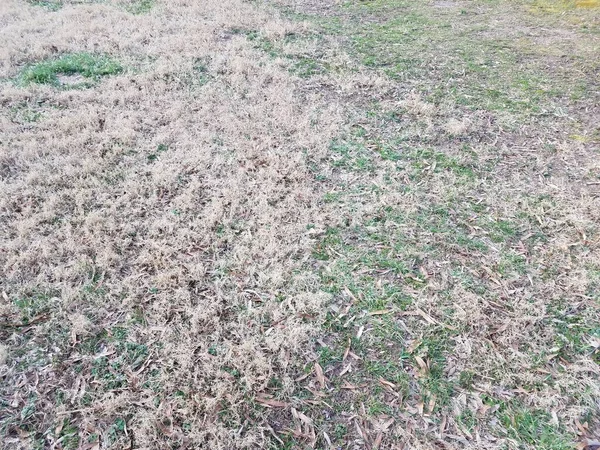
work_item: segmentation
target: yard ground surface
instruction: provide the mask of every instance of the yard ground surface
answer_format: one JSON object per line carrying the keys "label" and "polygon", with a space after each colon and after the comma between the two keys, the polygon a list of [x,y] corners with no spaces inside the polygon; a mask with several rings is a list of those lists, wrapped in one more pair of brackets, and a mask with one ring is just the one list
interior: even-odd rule
{"label": "yard ground surface", "polygon": [[0,13],[0,449],[150,449],[179,448],[234,449],[597,449],[600,438],[600,14],[596,0],[319,1],[165,0],[3,0]]}

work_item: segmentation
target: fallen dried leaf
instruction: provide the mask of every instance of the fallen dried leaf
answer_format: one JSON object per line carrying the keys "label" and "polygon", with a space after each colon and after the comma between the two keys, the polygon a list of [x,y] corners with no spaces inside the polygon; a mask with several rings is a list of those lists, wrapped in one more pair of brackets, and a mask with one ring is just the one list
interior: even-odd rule
{"label": "fallen dried leaf", "polygon": [[351,371],[351,363],[348,363],[342,370],[339,375],[340,377],[347,373],[347,372]]}
{"label": "fallen dried leaf", "polygon": [[344,382],[344,384],[340,387],[343,389],[353,390],[357,390],[358,388],[359,387],[348,382]]}
{"label": "fallen dried leaf", "polygon": [[434,396],[432,396],[429,401],[428,406],[428,410],[430,415],[432,413],[435,407],[436,401],[436,397]]}
{"label": "fallen dried leaf", "polygon": [[576,417],[575,422],[575,423],[578,429],[581,433],[586,433],[588,428],[588,424],[589,423],[585,422],[583,424],[579,422],[579,421]]}
{"label": "fallen dried leaf", "polygon": [[408,354],[412,354],[416,348],[417,348],[421,345],[422,341],[417,339],[412,341],[407,349]]}
{"label": "fallen dried leaf", "polygon": [[420,357],[421,356],[415,355],[415,360],[419,366],[420,368],[421,375],[425,376],[428,372],[429,369],[427,363]]}
{"label": "fallen dried leaf", "polygon": [[356,337],[358,339],[360,339],[364,331],[365,326],[361,326],[358,331]]}
{"label": "fallen dried leaf", "polygon": [[352,299],[354,303],[358,303],[358,300],[354,295],[349,289],[348,287],[344,287],[344,292]]}
{"label": "fallen dried leaf", "polygon": [[260,394],[255,397],[256,402],[257,402],[266,407],[273,408],[284,408],[288,406],[288,404],[284,402],[273,399],[271,396],[264,394]]}
{"label": "fallen dried leaf", "polygon": [[316,377],[321,389],[324,389],[326,385],[326,379],[322,368],[318,362],[315,362],[314,367]]}
{"label": "fallen dried leaf", "polygon": [[395,384],[385,379],[381,377],[380,376],[379,381],[382,385],[388,386],[392,388],[395,388],[396,386]]}
{"label": "fallen dried leaf", "polygon": [[358,356],[354,353],[351,351],[348,352],[349,356],[350,356],[356,360],[362,360],[362,358]]}
{"label": "fallen dried leaf", "polygon": [[438,431],[440,439],[443,439],[446,426],[447,422],[447,416],[445,415],[443,415],[441,421],[440,420],[439,433]]}
{"label": "fallen dried leaf", "polygon": [[304,374],[294,380],[297,382],[302,381],[307,378],[308,378],[309,374]]}
{"label": "fallen dried leaf", "polygon": [[381,444],[383,436],[384,435],[380,432],[379,432],[376,437],[373,443],[373,447],[375,448],[379,448]]}
{"label": "fallen dried leaf", "polygon": [[333,445],[330,438],[326,432],[322,432],[323,436],[329,447],[332,448],[333,446]]}
{"label": "fallen dried leaf", "polygon": [[351,341],[349,337],[348,340],[348,344],[345,350],[342,361],[345,361],[350,351],[351,345]]}
{"label": "fallen dried leaf", "polygon": [[370,316],[383,315],[388,314],[392,312],[392,310],[379,310],[368,313]]}
{"label": "fallen dried leaf", "polygon": [[313,422],[313,420],[312,419],[301,412],[292,407],[291,410],[293,417],[294,417],[300,420],[307,425],[312,426]]}

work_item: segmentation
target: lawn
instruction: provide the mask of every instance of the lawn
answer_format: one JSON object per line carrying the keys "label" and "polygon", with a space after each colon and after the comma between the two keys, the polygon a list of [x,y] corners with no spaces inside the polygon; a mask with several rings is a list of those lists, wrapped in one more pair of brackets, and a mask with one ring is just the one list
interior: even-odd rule
{"label": "lawn", "polygon": [[7,0],[0,5],[0,278],[0,449],[299,448],[340,449],[593,449],[600,445],[600,7],[595,0],[323,1],[47,0]]}

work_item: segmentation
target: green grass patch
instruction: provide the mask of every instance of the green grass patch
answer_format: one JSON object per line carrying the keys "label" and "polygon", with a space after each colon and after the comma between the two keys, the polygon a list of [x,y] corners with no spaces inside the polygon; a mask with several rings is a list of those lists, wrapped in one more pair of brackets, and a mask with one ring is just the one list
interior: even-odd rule
{"label": "green grass patch", "polygon": [[34,6],[37,6],[42,7],[50,11],[57,11],[62,8],[63,4],[63,2],[59,0],[27,0],[28,3]]}
{"label": "green grass patch", "polygon": [[529,410],[522,408],[510,408],[503,413],[500,417],[502,425],[507,429],[507,437],[515,440],[519,446],[532,446],[537,449],[544,450],[569,450],[574,448],[573,437],[567,434],[557,426],[551,423],[551,418],[550,414],[544,411],[536,410]]}
{"label": "green grass patch", "polygon": [[20,81],[25,84],[33,83],[42,84],[48,84],[56,86],[69,86],[60,80],[59,76],[63,75],[67,76],[78,75],[86,79],[86,82],[74,83],[71,87],[79,87],[86,86],[104,76],[119,74],[123,71],[123,67],[114,59],[108,56],[88,53],[76,53],[72,54],[66,54],[54,59],[45,60],[29,66],[23,70],[19,77]]}
{"label": "green grass patch", "polygon": [[326,73],[332,70],[332,66],[323,55],[318,52],[314,54],[304,53],[287,53],[284,48],[284,45],[292,43],[296,41],[320,39],[320,35],[304,35],[290,34],[279,40],[273,40],[268,38],[256,30],[250,30],[238,28],[234,28],[229,31],[233,34],[241,34],[246,36],[248,40],[252,42],[255,48],[261,50],[271,58],[282,58],[289,61],[288,71],[293,74],[302,78],[307,78],[317,75]]}
{"label": "green grass patch", "polygon": [[[450,99],[469,108],[503,112],[518,115],[534,115],[545,114],[558,108],[557,99],[570,97],[572,92],[588,91],[592,86],[586,83],[582,89],[580,80],[554,76],[541,76],[545,67],[544,56],[536,50],[535,44],[525,40],[517,40],[491,26],[489,20],[502,6],[498,3],[485,2],[485,9],[480,9],[477,4],[470,4],[459,10],[452,5],[438,8],[429,3],[392,0],[376,0],[371,2],[349,1],[344,4],[345,13],[342,17],[326,18],[318,16],[303,17],[310,19],[325,31],[348,39],[352,53],[363,65],[382,71],[393,79],[410,82],[422,93],[433,101]],[[514,2],[504,14],[526,14],[524,5]]]}
{"label": "green grass patch", "polygon": [[36,107],[26,102],[21,102],[16,105],[11,106],[9,111],[10,113],[11,120],[16,123],[25,124],[29,124],[37,122],[42,119],[43,115],[39,107]]}
{"label": "green grass patch", "polygon": [[125,8],[130,13],[137,15],[148,13],[155,5],[155,0],[135,0],[128,3]]}

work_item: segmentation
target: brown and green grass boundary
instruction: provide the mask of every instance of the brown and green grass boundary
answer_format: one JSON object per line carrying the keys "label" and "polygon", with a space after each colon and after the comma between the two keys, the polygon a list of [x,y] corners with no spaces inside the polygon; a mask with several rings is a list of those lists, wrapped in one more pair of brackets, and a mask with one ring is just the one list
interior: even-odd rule
{"label": "brown and green grass boundary", "polygon": [[599,438],[600,258],[599,11],[576,2],[438,1],[301,2],[264,5],[250,2],[9,1],[0,6],[6,40],[1,66],[0,237],[0,446],[7,449],[276,448],[593,448]]}

